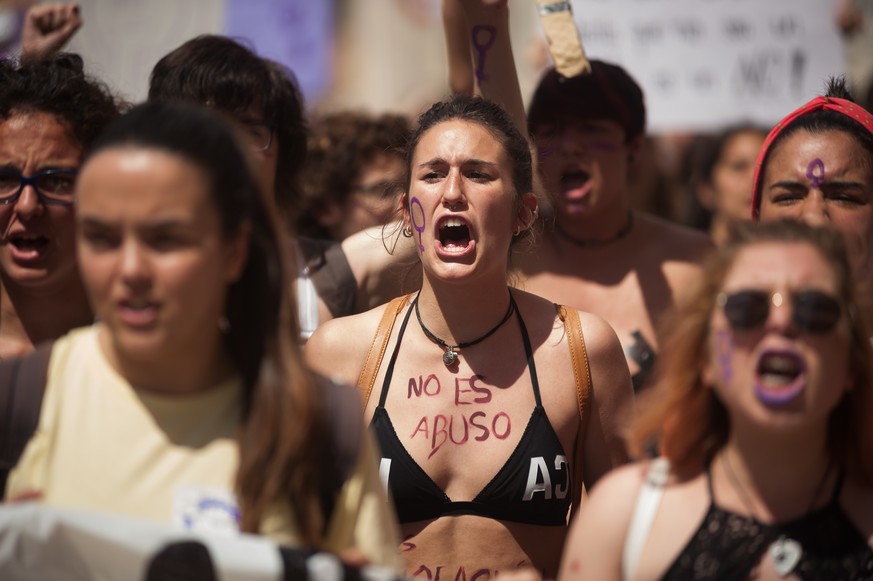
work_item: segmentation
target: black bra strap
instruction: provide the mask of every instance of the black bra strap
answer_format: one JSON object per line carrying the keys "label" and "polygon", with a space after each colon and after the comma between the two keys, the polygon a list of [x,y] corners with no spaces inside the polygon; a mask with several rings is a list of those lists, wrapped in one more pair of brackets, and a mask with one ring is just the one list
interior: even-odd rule
{"label": "black bra strap", "polygon": [[378,407],[384,408],[387,395],[393,375],[395,365],[403,335],[404,335],[410,316],[418,300],[418,294],[409,307],[399,330],[397,340],[388,365],[386,369],[386,375],[384,379],[379,401]]}
{"label": "black bra strap", "polygon": [[527,359],[529,372],[531,380],[535,401],[537,407],[542,407],[542,403],[540,393],[533,354],[527,330],[520,312],[510,291],[510,300],[514,308],[520,329]]}

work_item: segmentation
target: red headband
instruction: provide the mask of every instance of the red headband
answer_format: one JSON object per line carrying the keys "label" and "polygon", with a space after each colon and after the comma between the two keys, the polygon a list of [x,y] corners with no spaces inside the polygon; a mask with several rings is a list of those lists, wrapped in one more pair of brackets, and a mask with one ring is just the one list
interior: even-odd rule
{"label": "red headband", "polygon": [[762,180],[761,171],[763,163],[773,142],[782,131],[803,115],[821,110],[835,111],[857,121],[873,135],[873,115],[855,103],[841,98],[819,96],[792,112],[775,125],[768,135],[760,151],[756,161],[753,180],[754,186],[751,212],[753,220],[758,221],[760,213]]}

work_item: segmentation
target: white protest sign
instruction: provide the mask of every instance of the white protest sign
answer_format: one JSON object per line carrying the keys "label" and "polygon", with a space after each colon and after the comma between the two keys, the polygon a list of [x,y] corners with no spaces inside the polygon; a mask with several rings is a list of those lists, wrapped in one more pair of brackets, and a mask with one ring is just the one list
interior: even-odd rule
{"label": "white protest sign", "polygon": [[644,89],[649,118],[648,132],[713,130],[731,123],[750,121],[769,126],[798,106],[823,92],[827,77],[843,73],[842,47],[834,21],[834,6],[832,0],[573,0],[572,5],[586,51],[590,57],[623,65]]}

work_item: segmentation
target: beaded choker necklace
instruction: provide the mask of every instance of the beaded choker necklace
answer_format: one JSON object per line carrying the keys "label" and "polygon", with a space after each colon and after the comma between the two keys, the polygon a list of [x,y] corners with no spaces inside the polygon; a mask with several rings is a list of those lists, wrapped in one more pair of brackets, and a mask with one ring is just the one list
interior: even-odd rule
{"label": "beaded choker necklace", "polygon": [[599,248],[611,244],[620,240],[628,235],[632,229],[634,223],[633,212],[629,210],[626,224],[616,234],[609,238],[603,240],[593,239],[580,239],[572,236],[561,228],[559,224],[555,221],[555,230],[562,238],[575,245],[582,248]]}
{"label": "beaded choker necklace", "polygon": [[416,296],[413,305],[418,322],[422,330],[429,340],[435,343],[445,350],[443,357],[444,364],[449,367],[455,363],[458,357],[460,349],[476,345],[492,335],[508,321],[515,310],[515,303],[510,294],[510,299],[508,308],[505,314],[499,323],[483,335],[473,340],[460,343],[456,345],[449,345],[447,342],[433,334],[423,323],[420,313],[418,301],[419,296]]}

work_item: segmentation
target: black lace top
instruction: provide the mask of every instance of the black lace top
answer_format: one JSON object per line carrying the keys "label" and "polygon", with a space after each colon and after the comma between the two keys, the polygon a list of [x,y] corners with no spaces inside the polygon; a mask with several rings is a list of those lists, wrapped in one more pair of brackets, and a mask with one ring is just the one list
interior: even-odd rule
{"label": "black lace top", "polygon": [[[798,542],[803,552],[790,573],[803,580],[873,580],[873,552],[867,542],[840,507],[838,500],[844,477],[841,473],[828,505],[791,522],[775,525],[763,524],[753,518],[729,512],[716,506],[713,500],[699,528],[664,576],[663,580],[747,580],[762,560],[772,544],[784,538]],[[708,479],[710,498],[713,499],[711,478]]]}

